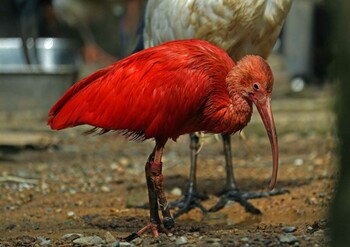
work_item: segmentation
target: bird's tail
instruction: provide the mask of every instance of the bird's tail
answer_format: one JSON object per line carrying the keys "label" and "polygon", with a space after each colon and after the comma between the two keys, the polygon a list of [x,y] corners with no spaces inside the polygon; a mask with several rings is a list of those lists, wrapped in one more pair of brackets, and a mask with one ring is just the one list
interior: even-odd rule
{"label": "bird's tail", "polygon": [[[80,105],[85,103],[82,101],[72,101],[73,98],[78,97],[80,91],[91,84],[95,82],[111,70],[113,66],[109,66],[96,72],[85,78],[79,81],[66,91],[64,95],[56,102],[49,112],[47,124],[53,129],[58,130],[79,125],[80,123],[75,121],[76,117],[74,117],[74,114],[77,113],[76,109],[79,105],[80,111],[84,108]],[[69,107],[67,102],[69,101]],[[77,102],[74,104],[71,102]]]}

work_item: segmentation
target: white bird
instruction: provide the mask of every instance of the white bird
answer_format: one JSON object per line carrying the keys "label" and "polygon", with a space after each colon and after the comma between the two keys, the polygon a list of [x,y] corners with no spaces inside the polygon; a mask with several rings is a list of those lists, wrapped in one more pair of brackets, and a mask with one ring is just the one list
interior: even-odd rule
{"label": "white bird", "polygon": [[[226,50],[234,61],[238,61],[247,54],[256,54],[266,59],[271,52],[278,38],[293,0],[176,0],[148,0],[144,22],[143,40],[144,48],[155,46],[170,40],[195,38],[206,40]],[[220,200],[210,211],[216,211],[220,209],[230,200],[238,201],[248,211],[255,214],[261,214],[260,210],[249,203],[246,199],[257,198],[281,192],[242,192],[238,190],[233,173],[230,135],[222,135],[226,162],[226,185]],[[199,194],[196,189],[196,163],[199,144],[199,137],[192,133],[191,138],[191,161],[190,182],[184,197],[172,205],[181,208],[173,215],[176,217],[190,210],[195,207],[199,207],[203,211],[207,211],[200,203],[198,199],[204,199],[203,195]]]}

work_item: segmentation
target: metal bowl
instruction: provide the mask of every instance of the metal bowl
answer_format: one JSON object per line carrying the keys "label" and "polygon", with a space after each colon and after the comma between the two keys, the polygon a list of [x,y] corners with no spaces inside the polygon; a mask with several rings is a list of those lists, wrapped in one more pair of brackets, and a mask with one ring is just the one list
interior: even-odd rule
{"label": "metal bowl", "polygon": [[11,65],[26,64],[22,46],[22,40],[19,38],[1,38],[0,41],[0,65]]}
{"label": "metal bowl", "polygon": [[38,38],[35,43],[38,59],[38,63],[44,67],[51,68],[57,65],[69,65],[77,66],[81,63],[80,54],[80,50],[78,44],[74,41],[69,39],[55,38]]}
{"label": "metal bowl", "polygon": [[24,41],[20,38],[0,38],[0,65],[13,65],[34,64],[38,64],[44,67],[51,68],[57,65],[68,65],[77,66],[81,63],[81,59],[78,44],[75,40],[62,38],[46,38],[28,39]]}
{"label": "metal bowl", "polygon": [[79,47],[74,41],[60,38],[39,38],[35,40],[27,40],[25,50],[21,38],[5,38],[0,40],[0,111],[10,112],[12,113],[24,111],[42,111],[47,112],[55,101],[75,82],[80,62]]}

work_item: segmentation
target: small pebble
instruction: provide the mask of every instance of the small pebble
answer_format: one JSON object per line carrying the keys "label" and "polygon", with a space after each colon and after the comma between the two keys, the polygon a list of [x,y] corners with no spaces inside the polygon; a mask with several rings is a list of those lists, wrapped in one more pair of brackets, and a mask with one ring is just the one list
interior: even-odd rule
{"label": "small pebble", "polygon": [[74,188],[70,188],[69,191],[69,193],[73,195],[77,193],[77,190]]}
{"label": "small pebble", "polygon": [[324,230],[320,229],[318,230],[313,233],[314,235],[315,236],[321,237],[326,235],[325,234]]}
{"label": "small pebble", "polygon": [[297,228],[294,226],[286,226],[288,227],[284,227],[283,226],[282,231],[286,233],[290,233],[295,232]]}
{"label": "small pebble", "polygon": [[200,237],[200,233],[199,232],[195,232],[192,234],[194,238],[195,236],[196,238]]}
{"label": "small pebble", "polygon": [[129,247],[132,245],[128,242],[120,242],[119,245],[121,247]]}
{"label": "small pebble", "polygon": [[180,188],[176,187],[171,190],[171,194],[177,196],[181,196],[182,194],[182,190]]}
{"label": "small pebble", "polygon": [[170,241],[175,242],[177,238],[175,236],[171,236],[169,239]]}
{"label": "small pebble", "polygon": [[104,236],[106,243],[113,243],[117,241],[115,237],[109,232],[106,232],[105,236]]}
{"label": "small pebble", "polygon": [[249,238],[245,237],[244,237],[240,239],[242,242],[249,242]]}
{"label": "small pebble", "polygon": [[302,166],[304,164],[304,160],[300,158],[298,158],[294,160],[294,165],[297,166]]}
{"label": "small pebble", "polygon": [[83,237],[83,234],[73,233],[69,233],[64,235],[61,237],[61,239],[66,240],[73,241],[73,240],[78,238]]}
{"label": "small pebble", "polygon": [[119,166],[117,163],[114,162],[110,164],[111,171],[112,170],[117,170]]}
{"label": "small pebble", "polygon": [[81,237],[72,241],[74,242],[72,243],[82,245],[94,246],[99,245],[101,244],[103,240],[100,237],[96,236],[87,236],[85,237]]}
{"label": "small pebble", "polygon": [[40,243],[39,242],[40,246],[47,246],[51,244],[51,240],[45,237],[39,236],[38,235],[37,239]]}
{"label": "small pebble", "polygon": [[67,212],[68,219],[69,218],[73,218],[75,216],[75,212],[71,211]]}
{"label": "small pebble", "polygon": [[107,246],[110,247],[120,247],[120,242],[118,241],[111,243]]}
{"label": "small pebble", "polygon": [[183,245],[188,243],[188,241],[187,237],[183,236],[179,237],[176,239],[176,246],[178,246]]}
{"label": "small pebble", "polygon": [[306,232],[310,234],[314,234],[317,230],[318,232],[318,229],[312,228],[311,229],[307,229],[307,231]]}
{"label": "small pebble", "polygon": [[298,240],[294,235],[281,235],[278,237],[280,242],[283,243],[293,244],[299,241]]}
{"label": "small pebble", "polygon": [[143,243],[143,239],[141,238],[137,238],[131,241],[131,243],[132,245],[137,246],[141,246]]}
{"label": "small pebble", "polygon": [[104,192],[110,192],[111,190],[108,186],[104,185],[102,186],[101,187],[101,191]]}
{"label": "small pebble", "polygon": [[206,243],[208,243],[212,244],[221,242],[221,239],[219,238],[210,238],[206,240]]}
{"label": "small pebble", "polygon": [[123,166],[127,166],[130,162],[130,160],[124,157],[122,158],[121,158],[118,160],[119,164]]}

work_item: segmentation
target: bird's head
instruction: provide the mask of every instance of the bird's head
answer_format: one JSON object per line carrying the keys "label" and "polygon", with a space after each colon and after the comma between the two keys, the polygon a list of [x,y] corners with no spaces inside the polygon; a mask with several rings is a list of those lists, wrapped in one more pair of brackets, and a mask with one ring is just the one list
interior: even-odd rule
{"label": "bird's head", "polygon": [[264,59],[258,56],[252,55],[247,55],[240,60],[237,64],[230,72],[227,77],[227,84],[229,85],[230,95],[237,94],[237,93],[248,101],[252,102],[256,105],[265,127],[270,140],[273,158],[273,167],[272,176],[269,187],[270,189],[274,188],[277,179],[278,165],[278,144],[276,130],[274,121],[270,102],[274,79],[273,80],[273,75],[270,67]]}
{"label": "bird's head", "polygon": [[236,92],[238,92],[243,96],[249,99],[255,103],[255,102],[267,97],[271,97],[272,90],[274,81],[273,75],[270,67],[264,59],[259,56],[251,55],[245,55],[230,72],[227,78],[227,81],[231,88]]}

